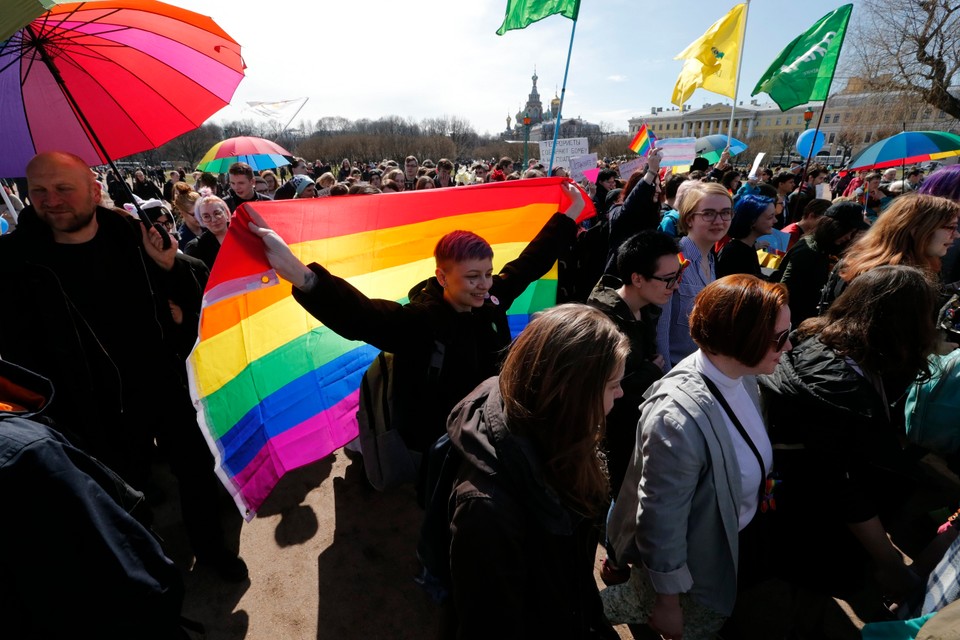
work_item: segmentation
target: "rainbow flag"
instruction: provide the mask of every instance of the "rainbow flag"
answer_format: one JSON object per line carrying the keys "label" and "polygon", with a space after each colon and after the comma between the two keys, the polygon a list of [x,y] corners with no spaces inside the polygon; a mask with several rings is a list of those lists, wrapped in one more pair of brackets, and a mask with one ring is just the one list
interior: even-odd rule
{"label": "rainbow flag", "polygon": [[[566,209],[570,202],[560,185],[568,179],[546,178],[379,195],[248,203],[237,210],[213,269],[204,295],[198,342],[188,360],[190,389],[202,430],[215,457],[217,473],[249,521],[285,472],[321,459],[358,435],[356,416],[360,378],[378,350],[364,343],[342,339],[306,312],[292,297],[290,283],[280,281],[265,257],[261,240],[248,230],[251,209],[261,216],[288,244],[304,263],[318,262],[371,297],[406,302],[408,290],[434,273],[432,251],[437,240],[450,230],[469,229],[488,239],[495,252],[495,269],[515,258],[555,212]],[[531,286],[508,310],[512,332],[519,332],[534,312],[555,304],[557,267]],[[581,220],[595,213],[589,200]]]}
{"label": "rainbow flag", "polygon": [[632,141],[628,146],[631,150],[641,156],[648,156],[656,140],[655,134],[648,130],[646,124],[642,124],[636,135]]}

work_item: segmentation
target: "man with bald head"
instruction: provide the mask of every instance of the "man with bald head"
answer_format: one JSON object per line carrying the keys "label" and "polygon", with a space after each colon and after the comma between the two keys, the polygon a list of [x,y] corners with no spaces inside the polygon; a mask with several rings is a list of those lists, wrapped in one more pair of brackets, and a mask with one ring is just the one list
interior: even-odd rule
{"label": "man with bald head", "polygon": [[35,156],[26,167],[29,203],[21,212],[17,232],[0,237],[0,271],[6,275],[4,313],[0,314],[0,357],[49,377],[56,391],[45,412],[75,444],[119,473],[129,484],[142,491],[147,485],[154,441],[165,450],[180,484],[184,522],[198,560],[213,565],[226,579],[245,579],[246,567],[229,546],[217,512],[226,494],[213,472],[213,460],[200,432],[185,383],[184,358],[194,342],[206,270],[202,263],[178,253],[175,239],[167,250],[157,230],[147,228],[123,212],[102,207],[100,185],[82,159],[68,153],[50,152]]}

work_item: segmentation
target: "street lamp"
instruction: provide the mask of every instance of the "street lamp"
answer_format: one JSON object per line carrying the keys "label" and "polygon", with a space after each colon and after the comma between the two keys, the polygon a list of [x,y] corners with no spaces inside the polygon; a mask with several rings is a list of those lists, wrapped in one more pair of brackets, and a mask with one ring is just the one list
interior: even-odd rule
{"label": "street lamp", "polygon": [[805,125],[805,130],[809,129],[809,126],[814,114],[814,110],[809,106],[803,113],[803,118]]}
{"label": "street lamp", "polygon": [[528,163],[528,146],[531,118],[528,112],[523,113],[524,141],[524,157],[522,166],[524,171],[526,170]]}

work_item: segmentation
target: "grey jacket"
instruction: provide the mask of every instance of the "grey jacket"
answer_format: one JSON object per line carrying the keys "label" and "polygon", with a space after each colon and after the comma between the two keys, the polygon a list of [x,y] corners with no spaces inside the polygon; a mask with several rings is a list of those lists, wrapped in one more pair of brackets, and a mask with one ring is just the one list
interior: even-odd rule
{"label": "grey jacket", "polygon": [[[724,615],[730,615],[736,598],[738,549],[738,508],[741,477],[736,455],[721,408],[694,367],[694,354],[684,359],[647,392],[638,429],[637,445],[606,530],[620,564],[630,563],[647,571],[657,593],[689,593],[699,603]],[[744,384],[752,400],[760,407],[757,381],[752,377],[744,377]]]}

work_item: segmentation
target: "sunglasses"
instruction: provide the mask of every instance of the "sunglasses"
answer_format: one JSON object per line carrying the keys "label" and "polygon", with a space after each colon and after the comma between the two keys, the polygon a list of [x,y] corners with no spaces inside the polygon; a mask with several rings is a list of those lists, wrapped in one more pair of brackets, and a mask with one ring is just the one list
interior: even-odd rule
{"label": "sunglasses", "polygon": [[787,341],[789,340],[789,336],[792,330],[792,323],[787,329],[782,332],[776,335],[771,341],[775,343],[777,352],[783,351]]}

